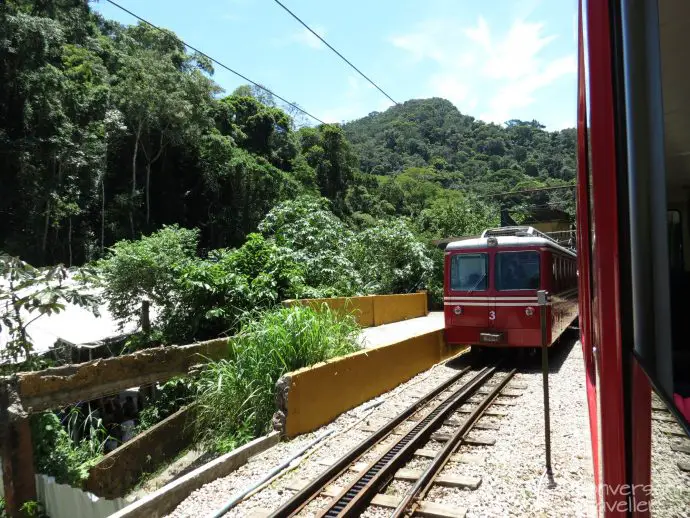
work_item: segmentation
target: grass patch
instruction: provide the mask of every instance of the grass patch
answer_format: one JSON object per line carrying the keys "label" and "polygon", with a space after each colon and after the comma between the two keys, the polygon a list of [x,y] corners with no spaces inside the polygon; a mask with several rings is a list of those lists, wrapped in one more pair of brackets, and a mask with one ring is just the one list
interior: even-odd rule
{"label": "grass patch", "polygon": [[248,321],[237,335],[229,340],[229,359],[210,363],[200,376],[196,425],[197,440],[207,448],[220,452],[227,452],[266,432],[269,428],[274,409],[275,382],[284,374],[335,357],[350,353],[359,349],[356,339],[359,329],[354,316],[337,314],[324,305],[320,310],[299,306],[275,309],[264,313],[256,320]]}

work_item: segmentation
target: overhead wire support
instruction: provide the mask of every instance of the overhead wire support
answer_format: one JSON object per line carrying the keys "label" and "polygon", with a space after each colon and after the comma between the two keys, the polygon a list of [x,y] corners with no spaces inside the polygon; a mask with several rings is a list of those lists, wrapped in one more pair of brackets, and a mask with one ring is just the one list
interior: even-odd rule
{"label": "overhead wire support", "polygon": [[317,38],[336,54],[352,68],[371,84],[393,103],[398,106],[400,104],[396,101],[372,80],[360,70],[322,37],[312,29],[301,19],[279,0],[273,0]]}
{"label": "overhead wire support", "polygon": [[[206,58],[217,65],[266,92],[314,120],[324,125],[328,124],[292,102],[289,101],[262,85],[250,79],[244,75],[212,57],[204,52],[189,44],[176,35],[173,36],[186,47]],[[105,0],[115,7],[125,12],[140,21],[163,33],[164,29],[141,17],[123,6],[112,0]]]}

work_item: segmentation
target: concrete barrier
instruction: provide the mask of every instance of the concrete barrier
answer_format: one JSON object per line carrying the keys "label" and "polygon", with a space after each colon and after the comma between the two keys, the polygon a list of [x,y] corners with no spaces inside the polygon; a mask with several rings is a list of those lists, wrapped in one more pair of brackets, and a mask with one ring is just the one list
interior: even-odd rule
{"label": "concrete barrier", "polygon": [[179,478],[154,492],[113,514],[110,518],[157,518],[165,516],[171,512],[186,498],[194,491],[206,484],[229,474],[247,462],[249,458],[277,444],[280,440],[280,436],[276,431],[266,436],[254,440],[235,450],[216,459]]}
{"label": "concrete barrier", "polygon": [[373,296],[373,304],[374,326],[386,324],[428,315],[427,293],[416,293],[414,294],[379,295]]}
{"label": "concrete barrier", "polygon": [[193,365],[226,357],[228,352],[227,337],[183,346],[170,346],[145,349],[131,354],[78,364],[50,368],[40,371],[21,373],[17,374],[20,399],[23,406],[28,412],[33,412],[62,407],[83,400],[95,399],[104,395],[117,393],[128,388],[151,384],[158,381],[164,381],[180,374],[186,374]]}
{"label": "concrete barrier", "polygon": [[422,371],[465,350],[466,346],[450,345],[445,342],[443,329],[418,335],[396,343],[364,350],[287,374],[277,384],[277,403],[279,408],[274,422],[288,438],[311,431],[329,422],[342,413],[391,389]]}
{"label": "concrete barrier", "polygon": [[193,435],[194,404],[182,408],[173,414],[106,455],[89,470],[89,476],[84,484],[84,489],[100,497],[111,499],[123,497],[136,486],[144,473],[153,473],[160,465],[172,459],[192,443]]}
{"label": "concrete barrier", "polygon": [[309,306],[315,309],[320,309],[325,303],[332,311],[351,314],[357,319],[358,324],[362,327],[370,327],[428,315],[427,293],[414,293],[412,294],[376,295],[364,296],[287,300],[282,303],[287,306],[298,304]]}

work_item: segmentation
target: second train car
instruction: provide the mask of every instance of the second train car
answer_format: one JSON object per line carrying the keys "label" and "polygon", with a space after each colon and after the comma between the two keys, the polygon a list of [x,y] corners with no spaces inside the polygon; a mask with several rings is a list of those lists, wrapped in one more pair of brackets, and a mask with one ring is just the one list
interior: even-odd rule
{"label": "second train car", "polygon": [[540,315],[536,292],[543,289],[549,293],[550,301],[547,310],[547,341],[550,346],[570,325],[578,314],[577,297],[578,291],[576,257],[575,252],[562,246],[552,239],[531,227],[504,227],[485,230],[480,237],[450,243],[446,248],[445,259],[444,306],[446,341],[451,344],[482,346],[532,348],[542,346]]}

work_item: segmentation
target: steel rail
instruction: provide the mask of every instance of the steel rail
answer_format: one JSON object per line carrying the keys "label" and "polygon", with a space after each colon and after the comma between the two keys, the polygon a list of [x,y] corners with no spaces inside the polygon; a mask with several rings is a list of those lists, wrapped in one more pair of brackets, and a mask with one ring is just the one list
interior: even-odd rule
{"label": "steel rail", "polygon": [[376,431],[345,454],[334,464],[316,478],[270,515],[271,518],[282,518],[296,515],[310,502],[320,494],[324,488],[344,473],[353,461],[373,446],[379,442],[395,428],[415,413],[422,407],[454,384],[469,371],[471,367],[465,367],[441,384],[430,391]]}
{"label": "steel rail", "polygon": [[449,415],[475,394],[478,389],[494,374],[496,366],[484,368],[468,382],[460,387],[448,398],[442,402],[424,418],[410,431],[385,452],[368,465],[366,470],[362,473],[337,496],[330,502],[328,507],[319,513],[318,517],[356,516],[364,510],[380,489],[392,479],[396,471],[410,459],[418,448],[427,442],[434,431],[440,428]]}
{"label": "steel rail", "polygon": [[482,416],[489,406],[512,378],[517,369],[512,369],[485,397],[480,403],[477,408],[472,411],[463,423],[453,434],[441,450],[434,458],[418,479],[415,484],[405,495],[397,507],[391,514],[391,518],[406,517],[413,516],[421,502],[433,485],[436,478],[468,433]]}

